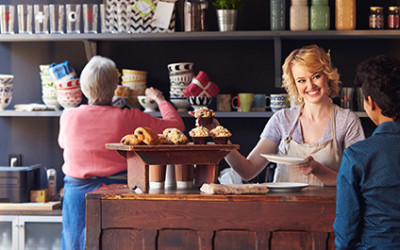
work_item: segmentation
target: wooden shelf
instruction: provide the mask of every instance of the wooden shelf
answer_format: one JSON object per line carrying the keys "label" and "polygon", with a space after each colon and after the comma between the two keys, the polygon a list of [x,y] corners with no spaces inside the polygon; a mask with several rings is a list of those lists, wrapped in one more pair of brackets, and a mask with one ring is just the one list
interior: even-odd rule
{"label": "wooden shelf", "polygon": [[336,30],[314,31],[291,31],[287,30],[281,31],[273,31],[266,30],[262,31],[243,31],[221,32],[217,31],[195,32],[182,32],[160,33],[118,33],[114,34],[108,33],[86,34],[85,33],[77,34],[0,34],[0,42],[72,42],[89,41],[93,42],[100,41],[188,41],[198,41],[221,40],[272,40],[276,38],[285,39],[389,39],[391,38],[396,39],[400,38],[400,30],[360,30],[340,31]]}

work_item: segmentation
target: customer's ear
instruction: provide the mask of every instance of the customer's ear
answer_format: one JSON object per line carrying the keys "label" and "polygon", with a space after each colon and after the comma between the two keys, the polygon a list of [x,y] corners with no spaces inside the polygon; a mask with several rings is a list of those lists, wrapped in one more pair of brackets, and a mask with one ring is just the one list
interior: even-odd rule
{"label": "customer's ear", "polygon": [[367,105],[369,106],[371,110],[375,110],[376,108],[376,104],[371,97],[372,96],[368,96],[365,101],[366,101]]}

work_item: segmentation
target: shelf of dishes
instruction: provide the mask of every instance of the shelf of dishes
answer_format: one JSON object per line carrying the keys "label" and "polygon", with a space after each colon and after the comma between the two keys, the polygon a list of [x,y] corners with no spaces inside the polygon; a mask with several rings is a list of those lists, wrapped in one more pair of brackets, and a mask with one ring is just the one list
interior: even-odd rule
{"label": "shelf of dishes", "polygon": [[192,32],[151,33],[119,33],[115,34],[109,33],[85,34],[87,33],[73,34],[0,34],[0,42],[47,42],[100,41],[183,41],[190,40],[194,41],[209,40],[225,40],[229,39],[234,40],[272,40],[276,38],[287,39],[362,39],[366,38],[373,39],[385,39],[389,38],[393,39],[400,38],[400,30],[362,30],[340,31],[335,30],[315,31],[269,31],[238,31],[224,32],[214,31]]}
{"label": "shelf of dishes", "polygon": [[[5,110],[0,112],[0,117],[60,117],[63,111],[23,111]],[[265,112],[216,112],[216,118],[269,118],[274,114],[270,110]],[[193,117],[186,112],[179,112],[180,116],[183,118],[190,118]],[[366,118],[369,116],[364,112],[354,112],[361,118]],[[161,112],[150,112],[148,113],[156,117],[161,117]]]}

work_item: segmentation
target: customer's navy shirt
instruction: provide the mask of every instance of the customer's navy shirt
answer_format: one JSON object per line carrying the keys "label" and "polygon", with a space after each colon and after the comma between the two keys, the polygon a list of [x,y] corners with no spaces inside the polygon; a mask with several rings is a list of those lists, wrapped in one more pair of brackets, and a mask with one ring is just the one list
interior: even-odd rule
{"label": "customer's navy shirt", "polygon": [[400,122],[386,122],[378,126],[371,137],[356,143],[345,150],[343,156],[337,179],[337,188],[336,219],[334,224],[335,242],[337,249],[400,249]]}

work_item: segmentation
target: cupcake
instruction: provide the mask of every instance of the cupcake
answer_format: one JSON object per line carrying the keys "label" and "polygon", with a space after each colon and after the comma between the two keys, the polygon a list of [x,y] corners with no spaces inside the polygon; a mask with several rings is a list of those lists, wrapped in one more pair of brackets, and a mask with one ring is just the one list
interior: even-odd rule
{"label": "cupcake", "polygon": [[193,128],[190,132],[189,130],[189,135],[191,136],[194,143],[195,144],[207,144],[208,138],[210,136],[210,132],[209,131],[206,127],[202,126],[200,126]]}
{"label": "cupcake", "polygon": [[218,126],[216,127],[210,131],[210,133],[213,138],[215,144],[227,144],[228,139],[232,136],[231,132],[227,129],[222,126]]}
{"label": "cupcake", "polygon": [[204,126],[210,124],[212,121],[215,115],[215,112],[211,109],[206,108],[208,107],[203,107],[201,108],[195,112],[194,117],[198,119],[198,122],[200,126]]}

